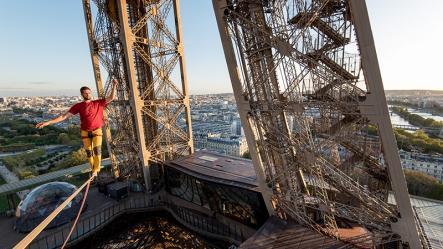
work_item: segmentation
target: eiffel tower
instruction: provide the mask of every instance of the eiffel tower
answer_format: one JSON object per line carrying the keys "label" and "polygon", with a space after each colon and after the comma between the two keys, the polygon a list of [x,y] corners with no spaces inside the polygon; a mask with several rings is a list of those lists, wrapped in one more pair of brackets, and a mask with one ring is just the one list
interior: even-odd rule
{"label": "eiffel tower", "polygon": [[[412,248],[420,248],[421,244],[409,198],[389,115],[368,15],[364,0],[212,0],[234,93],[251,154],[262,189],[267,192],[269,210],[282,217],[289,217],[321,233],[364,247],[368,240],[380,246],[397,240]],[[366,231],[352,240],[343,233],[344,223],[358,224]],[[396,205],[387,204],[390,193],[394,197]],[[288,118],[293,119],[294,126],[288,127]]]}
{"label": "eiffel tower", "polygon": [[[304,224],[318,232],[363,247],[371,244],[382,245],[399,242],[412,248],[420,248],[423,235],[418,232],[408,194],[390,121],[366,6],[364,0],[212,0],[235,97],[260,187],[269,213]],[[179,0],[92,0],[83,0],[86,24],[96,83],[100,95],[107,93],[112,78],[119,80],[117,99],[107,113],[106,140],[109,148],[115,176],[143,178],[147,189],[155,188],[161,177],[156,168],[165,161],[194,153],[179,5]],[[344,223],[360,227],[362,232],[359,236],[347,237],[343,231]],[[393,196],[396,205],[388,204],[388,196]]]}
{"label": "eiffel tower", "polygon": [[110,89],[110,81],[114,78],[121,82],[117,87],[117,99],[107,111],[106,138],[113,166],[113,176],[125,178],[143,178],[147,189],[152,189],[161,179],[160,165],[166,160],[170,160],[193,153],[191,122],[189,104],[189,93],[186,74],[182,37],[179,4],[177,0],[158,1],[124,0],[92,0],[93,4],[88,0],[83,0],[85,18],[91,56],[97,88],[101,97]]}

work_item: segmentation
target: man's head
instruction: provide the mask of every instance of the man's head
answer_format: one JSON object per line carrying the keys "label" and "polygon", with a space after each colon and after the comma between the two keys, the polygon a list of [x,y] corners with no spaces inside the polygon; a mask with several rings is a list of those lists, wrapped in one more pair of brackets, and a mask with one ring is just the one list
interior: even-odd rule
{"label": "man's head", "polygon": [[80,88],[80,92],[84,100],[92,100],[92,93],[90,89],[91,88],[89,88],[85,86]]}

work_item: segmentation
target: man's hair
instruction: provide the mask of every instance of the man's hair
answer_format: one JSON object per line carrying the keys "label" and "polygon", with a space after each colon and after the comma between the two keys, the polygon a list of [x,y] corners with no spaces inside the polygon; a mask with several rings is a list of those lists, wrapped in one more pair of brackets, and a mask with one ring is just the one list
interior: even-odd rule
{"label": "man's hair", "polygon": [[88,90],[90,90],[90,88],[86,86],[84,86],[80,88],[80,93],[83,93],[83,91]]}

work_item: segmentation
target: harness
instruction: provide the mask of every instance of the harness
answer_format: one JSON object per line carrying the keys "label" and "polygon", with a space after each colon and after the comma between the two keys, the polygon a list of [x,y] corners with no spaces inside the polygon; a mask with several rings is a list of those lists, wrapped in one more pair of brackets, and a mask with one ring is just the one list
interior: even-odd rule
{"label": "harness", "polygon": [[93,147],[93,146],[92,142],[94,137],[101,136],[103,135],[101,134],[94,134],[93,132],[97,130],[99,129],[97,129],[92,131],[87,131],[87,136],[81,136],[83,140],[84,139],[89,139],[91,140],[91,144],[90,148],[85,148],[87,156],[90,157],[91,157],[95,154],[96,155],[101,155],[101,146],[99,146]]}
{"label": "harness", "polygon": [[88,138],[92,140],[94,137],[99,136],[103,136],[100,134],[94,134],[92,133],[96,130],[92,131],[86,131],[88,132],[87,136],[82,136],[82,138]]}

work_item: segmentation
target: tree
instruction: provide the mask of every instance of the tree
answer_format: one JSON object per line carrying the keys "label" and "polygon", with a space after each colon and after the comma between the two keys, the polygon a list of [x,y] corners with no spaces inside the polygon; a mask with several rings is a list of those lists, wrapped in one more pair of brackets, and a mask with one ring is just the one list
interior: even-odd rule
{"label": "tree", "polygon": [[70,144],[70,139],[68,135],[69,134],[63,133],[61,133],[59,134],[57,139],[58,143],[66,145]]}
{"label": "tree", "polygon": [[378,136],[378,128],[374,125],[369,124],[367,127],[367,131],[368,135],[377,136]]}
{"label": "tree", "polygon": [[51,169],[51,171],[55,171],[57,170],[66,168],[83,164],[87,162],[87,158],[86,151],[82,148],[80,149],[72,152],[63,160],[55,165],[55,167]]}
{"label": "tree", "polygon": [[425,197],[439,200],[443,200],[443,184],[438,183],[438,181],[433,177],[425,174],[421,172],[409,170],[404,171],[408,187],[409,194]]}
{"label": "tree", "polygon": [[407,109],[408,108],[404,108],[395,106],[391,108],[392,111],[408,121],[413,125],[421,127],[443,128],[443,122],[434,120],[435,119],[429,118],[424,118],[419,115],[410,113]]}
{"label": "tree", "polygon": [[394,132],[397,142],[398,147],[409,151],[414,148],[426,153],[430,153],[435,152],[443,154],[443,142],[441,139],[431,138],[424,133],[423,131],[419,130],[414,133],[410,133],[400,129],[395,128]]}
{"label": "tree", "polygon": [[251,156],[249,151],[245,151],[247,152],[243,153],[242,157],[244,158],[251,159]]}
{"label": "tree", "polygon": [[78,150],[73,152],[70,156],[70,158],[74,164],[75,165],[77,165],[85,163],[87,160],[87,158],[86,151],[82,148]]}

